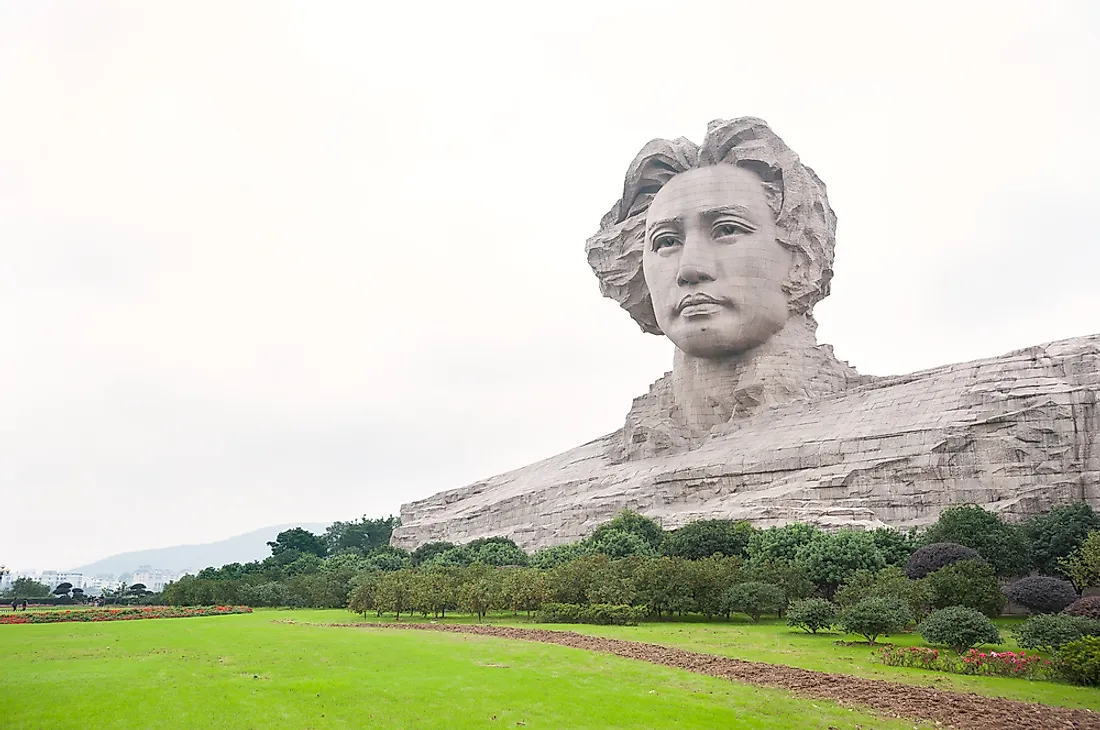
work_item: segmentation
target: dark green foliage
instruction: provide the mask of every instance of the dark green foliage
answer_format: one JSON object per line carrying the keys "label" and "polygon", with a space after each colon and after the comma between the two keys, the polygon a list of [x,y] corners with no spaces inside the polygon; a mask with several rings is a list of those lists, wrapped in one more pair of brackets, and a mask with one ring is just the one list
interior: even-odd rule
{"label": "dark green foliage", "polygon": [[410,566],[411,562],[408,552],[388,545],[384,545],[374,549],[364,557],[365,559],[364,569],[370,570],[391,571],[401,570]]}
{"label": "dark green foliage", "polygon": [[547,600],[549,593],[549,588],[545,572],[537,569],[529,568],[517,568],[506,572],[502,580],[502,606],[515,612],[524,611],[529,615],[540,608]]}
{"label": "dark green foliage", "polygon": [[841,530],[834,533],[822,533],[798,548],[795,553],[795,561],[805,568],[809,577],[826,596],[831,598],[839,585],[857,570],[875,571],[884,567],[885,562],[871,533],[851,530]]}
{"label": "dark green foliage", "polygon": [[783,592],[777,585],[753,581],[733,585],[725,591],[723,598],[723,609],[728,613],[737,612],[747,614],[753,622],[758,621],[763,614],[778,614],[785,608],[786,600]]}
{"label": "dark green foliage", "polygon": [[1026,574],[1031,563],[1029,550],[1022,531],[1019,527],[1005,523],[995,514],[975,505],[963,505],[944,509],[936,523],[929,527],[920,537],[920,541],[925,545],[941,542],[951,542],[971,547],[993,566],[998,576],[1009,577]]}
{"label": "dark green foliage", "polygon": [[986,615],[974,609],[963,606],[951,606],[931,613],[919,626],[919,633],[928,643],[946,645],[958,654],[962,654],[972,648],[985,644],[1000,644],[1002,640],[997,629]]}
{"label": "dark green foliage", "polygon": [[751,559],[756,560],[770,558],[793,560],[798,549],[821,535],[822,531],[817,527],[802,523],[792,523],[781,527],[774,527],[752,533],[746,553]]}
{"label": "dark green foliage", "polygon": [[1007,601],[992,566],[982,560],[963,560],[933,572],[925,580],[931,592],[931,606],[938,609],[953,606],[966,606],[977,610],[992,618],[1000,615]]}
{"label": "dark green foliage", "polygon": [[633,573],[633,582],[636,593],[635,601],[646,606],[651,614],[658,616],[687,613],[693,609],[691,576],[688,571],[688,562],[678,558],[661,557],[640,561]]}
{"label": "dark green foliage", "polygon": [[713,554],[713,556],[697,560],[685,562],[684,567],[695,611],[701,613],[708,619],[724,614],[722,603],[723,594],[727,587],[738,581],[741,569],[741,559],[735,556],[727,557]]}
{"label": "dark green foliage", "polygon": [[420,564],[424,566],[466,567],[475,562],[476,555],[471,549],[464,545],[460,545],[437,554]]}
{"label": "dark green foliage", "polygon": [[920,619],[929,611],[932,601],[931,589],[926,581],[909,579],[903,570],[896,566],[889,566],[875,573],[864,570],[856,571],[836,592],[834,599],[837,604],[842,607],[853,605],[866,598],[876,597],[901,599],[906,602],[915,619]]}
{"label": "dark green foliage", "polygon": [[874,543],[879,550],[887,566],[895,566],[904,567],[917,546],[910,536],[892,528],[884,527],[870,531]]}
{"label": "dark green foliage", "polygon": [[864,636],[870,644],[874,644],[879,636],[901,632],[913,621],[907,605],[902,600],[891,598],[869,598],[840,611],[836,623],[844,632]]}
{"label": "dark green foliage", "polygon": [[52,592],[53,594],[58,596],[70,594],[69,593],[72,589],[72,584],[69,582],[61,582]]}
{"label": "dark green foliage", "polygon": [[1082,544],[1089,532],[1100,529],[1100,516],[1085,501],[1055,508],[1049,513],[1033,517],[1022,524],[1021,529],[1030,546],[1033,566],[1043,575],[1058,576],[1064,575],[1058,562],[1067,557]]}
{"label": "dark green foliage", "polygon": [[1082,591],[1086,588],[1094,586],[1100,586],[1100,530],[1094,530],[1088,534],[1081,544],[1070,556],[1059,561],[1062,572]]}
{"label": "dark green foliage", "polygon": [[764,557],[757,557],[746,562],[740,574],[743,580],[762,582],[777,586],[782,590],[786,603],[809,597],[814,594],[815,588],[804,566],[787,559]]}
{"label": "dark green foliage", "polygon": [[497,566],[525,566],[528,562],[528,555],[512,541],[506,538],[490,538],[485,540],[474,541],[465,546],[473,553],[474,562]]}
{"label": "dark green foliage", "polygon": [[602,604],[588,605],[545,603],[538,611],[536,620],[543,623],[579,623],[605,625],[637,625],[645,616],[644,608],[635,606]]}
{"label": "dark green foliage", "polygon": [[598,538],[593,539],[590,544],[593,551],[614,558],[620,558],[636,556],[653,556],[657,552],[638,534],[621,530],[609,530],[601,533]]}
{"label": "dark green foliage", "polygon": [[1069,680],[1079,684],[1091,686],[1100,686],[1100,636],[1088,636],[1062,646],[1058,654],[1061,663],[1060,669]]}
{"label": "dark green foliage", "polygon": [[50,587],[33,579],[24,577],[20,577],[13,581],[10,591],[13,597],[26,598],[47,597],[51,595]]}
{"label": "dark green foliage", "polygon": [[424,543],[416,548],[411,554],[411,562],[414,568],[428,561],[435,556],[445,552],[455,547],[454,543],[442,541]]}
{"label": "dark green foliage", "polygon": [[586,542],[577,542],[544,548],[535,552],[529,560],[529,565],[542,569],[550,569],[591,553],[591,546]]}
{"label": "dark green foliage", "polygon": [[1100,621],[1080,617],[1061,614],[1040,614],[1030,617],[1021,625],[1015,628],[1013,632],[1017,642],[1022,648],[1040,650],[1053,653],[1066,644],[1088,635],[1100,634]]}
{"label": "dark green foliage", "polygon": [[1046,576],[1036,576],[1021,579],[1008,586],[1004,591],[1007,597],[1014,602],[1025,607],[1032,613],[1058,613],[1077,600],[1078,596],[1073,587],[1069,582]]}
{"label": "dark green foliage", "polygon": [[793,602],[786,610],[786,621],[788,625],[815,634],[819,631],[831,628],[837,619],[838,607],[830,601],[820,598],[808,598]]}
{"label": "dark green foliage", "polygon": [[956,543],[946,542],[928,544],[919,548],[912,553],[906,563],[906,573],[908,577],[915,580],[920,579],[941,568],[960,561],[976,559],[980,557],[977,552],[971,548]]}
{"label": "dark green foliage", "polygon": [[327,528],[322,538],[328,553],[333,555],[347,552],[368,553],[380,547],[389,545],[393,529],[400,525],[400,519],[393,516],[382,519],[369,519],[364,515],[359,521],[334,522]]}
{"label": "dark green foliage", "polygon": [[1068,615],[1100,620],[1100,595],[1082,597],[1064,609],[1064,613]]}
{"label": "dark green foliage", "polygon": [[272,556],[278,556],[295,551],[300,555],[311,554],[320,557],[327,555],[327,550],[324,539],[320,536],[302,528],[298,527],[280,532],[274,541],[266,543],[272,552]]}
{"label": "dark green foliage", "polygon": [[662,554],[692,560],[707,558],[716,554],[727,556],[740,556],[744,555],[752,535],[756,531],[748,522],[719,519],[695,521],[666,534],[661,546]]}
{"label": "dark green foliage", "polygon": [[652,519],[628,510],[624,511],[610,521],[599,526],[589,538],[593,544],[597,544],[605,533],[619,531],[635,534],[649,545],[654,551],[658,549],[664,536],[664,532],[660,525]]}

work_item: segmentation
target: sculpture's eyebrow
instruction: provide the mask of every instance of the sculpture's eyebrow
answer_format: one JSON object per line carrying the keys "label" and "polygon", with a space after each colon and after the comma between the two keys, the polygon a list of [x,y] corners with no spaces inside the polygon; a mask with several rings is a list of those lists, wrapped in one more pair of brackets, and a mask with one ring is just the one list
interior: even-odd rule
{"label": "sculpture's eyebrow", "polygon": [[739,205],[723,205],[702,211],[701,215],[708,218],[713,218],[722,215],[734,215],[744,219],[751,220],[748,207]]}
{"label": "sculpture's eyebrow", "polygon": [[666,218],[652,222],[646,229],[650,231],[660,227],[671,227],[678,228],[682,227],[683,221],[683,216],[674,216],[676,217]]}

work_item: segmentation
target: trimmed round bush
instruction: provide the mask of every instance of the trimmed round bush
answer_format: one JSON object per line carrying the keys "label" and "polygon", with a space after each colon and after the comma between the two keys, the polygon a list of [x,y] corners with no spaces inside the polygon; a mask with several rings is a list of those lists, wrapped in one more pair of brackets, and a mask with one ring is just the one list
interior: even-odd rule
{"label": "trimmed round bush", "polygon": [[960,655],[972,648],[985,644],[1001,644],[1001,635],[986,615],[975,609],[963,606],[953,606],[932,612],[917,628],[924,640],[932,644],[946,645]]}
{"label": "trimmed round bush", "polygon": [[845,632],[864,636],[873,646],[878,636],[901,632],[913,619],[908,607],[904,601],[894,598],[870,598],[842,610],[838,616],[837,623]]}
{"label": "trimmed round bush", "polygon": [[1063,646],[1089,635],[1100,634],[1100,622],[1087,618],[1062,614],[1039,614],[1029,618],[1021,625],[1014,629],[1016,641],[1022,648],[1039,650],[1055,653]]}
{"label": "trimmed round bush", "polygon": [[978,559],[960,561],[934,571],[924,581],[931,593],[931,606],[940,609],[958,605],[966,606],[980,611],[990,617],[995,617],[1000,615],[1007,601],[998,581],[993,567],[988,562]]}
{"label": "trimmed round bush", "polygon": [[831,628],[837,617],[838,609],[836,605],[829,601],[821,598],[808,598],[794,602],[787,608],[786,621],[789,626],[795,627],[814,634],[819,630]]}
{"label": "trimmed round bush", "polygon": [[1051,577],[1036,576],[1021,579],[1008,586],[1004,591],[1006,596],[1012,601],[1025,607],[1032,613],[1059,613],[1077,600],[1078,596],[1073,586],[1069,582]]}
{"label": "trimmed round bush", "polygon": [[906,564],[906,573],[910,579],[920,579],[941,568],[963,560],[980,559],[979,553],[968,547],[954,543],[946,542],[940,542],[921,547],[912,553]]}
{"label": "trimmed round bush", "polygon": [[1100,686],[1100,637],[1094,636],[1088,636],[1065,645],[1059,650],[1060,668],[1067,678],[1076,683],[1092,686]]}
{"label": "trimmed round bush", "polygon": [[1064,613],[1068,615],[1100,620],[1100,595],[1083,597],[1077,600],[1064,609]]}

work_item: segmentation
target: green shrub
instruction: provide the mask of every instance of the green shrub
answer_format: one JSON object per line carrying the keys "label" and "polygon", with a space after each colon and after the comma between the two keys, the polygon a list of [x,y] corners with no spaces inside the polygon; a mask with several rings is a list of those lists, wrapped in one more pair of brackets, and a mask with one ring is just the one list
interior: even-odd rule
{"label": "green shrub", "polygon": [[1001,636],[988,617],[975,609],[963,606],[954,606],[932,612],[919,626],[919,632],[927,643],[945,645],[960,655],[970,649],[983,644],[1001,644]]}
{"label": "green shrub", "polygon": [[1021,579],[1008,586],[1004,591],[1009,599],[1025,607],[1032,613],[1058,613],[1076,601],[1078,596],[1072,585],[1066,581],[1044,576],[1035,576]]}
{"label": "green shrub", "polygon": [[723,597],[723,609],[729,613],[735,612],[747,614],[755,623],[765,613],[778,613],[783,610],[786,604],[786,599],[782,589],[775,585],[754,581],[736,584],[727,589]]}
{"label": "green shrub", "polygon": [[1039,614],[1029,618],[1021,625],[1015,628],[1014,633],[1017,642],[1022,648],[1040,650],[1055,653],[1063,646],[1088,635],[1100,634],[1100,622],[1086,618],[1062,614]]}
{"label": "green shrub", "polygon": [[1100,595],[1082,597],[1063,610],[1065,614],[1100,620]]}
{"label": "green shrub", "polygon": [[809,598],[794,602],[788,608],[786,614],[786,621],[789,626],[795,627],[814,634],[819,630],[830,629],[836,620],[838,609],[836,605],[829,601],[821,598]]}
{"label": "green shrub", "polygon": [[968,547],[950,542],[941,542],[927,545],[918,549],[911,554],[906,564],[906,572],[909,578],[916,580],[922,578],[939,569],[960,561],[976,559],[980,557],[976,551]]}
{"label": "green shrub", "polygon": [[870,644],[874,644],[878,636],[901,632],[913,619],[905,602],[895,598],[870,598],[842,610],[838,616],[837,623],[845,632],[864,636]]}
{"label": "green shrub", "polygon": [[961,605],[976,609],[990,617],[996,617],[1000,615],[1007,601],[997,580],[994,568],[983,560],[964,560],[939,569],[929,574],[925,580],[931,592],[931,603],[933,608],[946,608],[950,606]]}
{"label": "green shrub", "polygon": [[637,625],[645,616],[645,607],[621,605],[597,604],[588,606],[576,604],[544,603],[537,613],[536,620],[543,623],[579,623],[603,625]]}
{"label": "green shrub", "polygon": [[1086,636],[1076,641],[1068,643],[1059,650],[1060,670],[1069,680],[1079,684],[1094,686],[1100,686],[1100,636]]}

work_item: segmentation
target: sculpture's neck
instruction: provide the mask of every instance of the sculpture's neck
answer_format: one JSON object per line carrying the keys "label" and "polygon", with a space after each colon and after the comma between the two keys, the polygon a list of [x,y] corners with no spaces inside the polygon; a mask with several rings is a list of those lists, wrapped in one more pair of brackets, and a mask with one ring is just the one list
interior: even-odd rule
{"label": "sculpture's neck", "polygon": [[807,365],[817,344],[812,320],[802,317],[793,317],[782,330],[764,344],[747,352],[718,359],[709,359],[692,356],[679,349],[675,352],[672,379],[673,397],[679,407],[681,419],[696,432],[705,433],[716,425],[725,423],[736,415],[749,413],[760,406],[788,401],[806,392],[806,382],[815,375]]}

